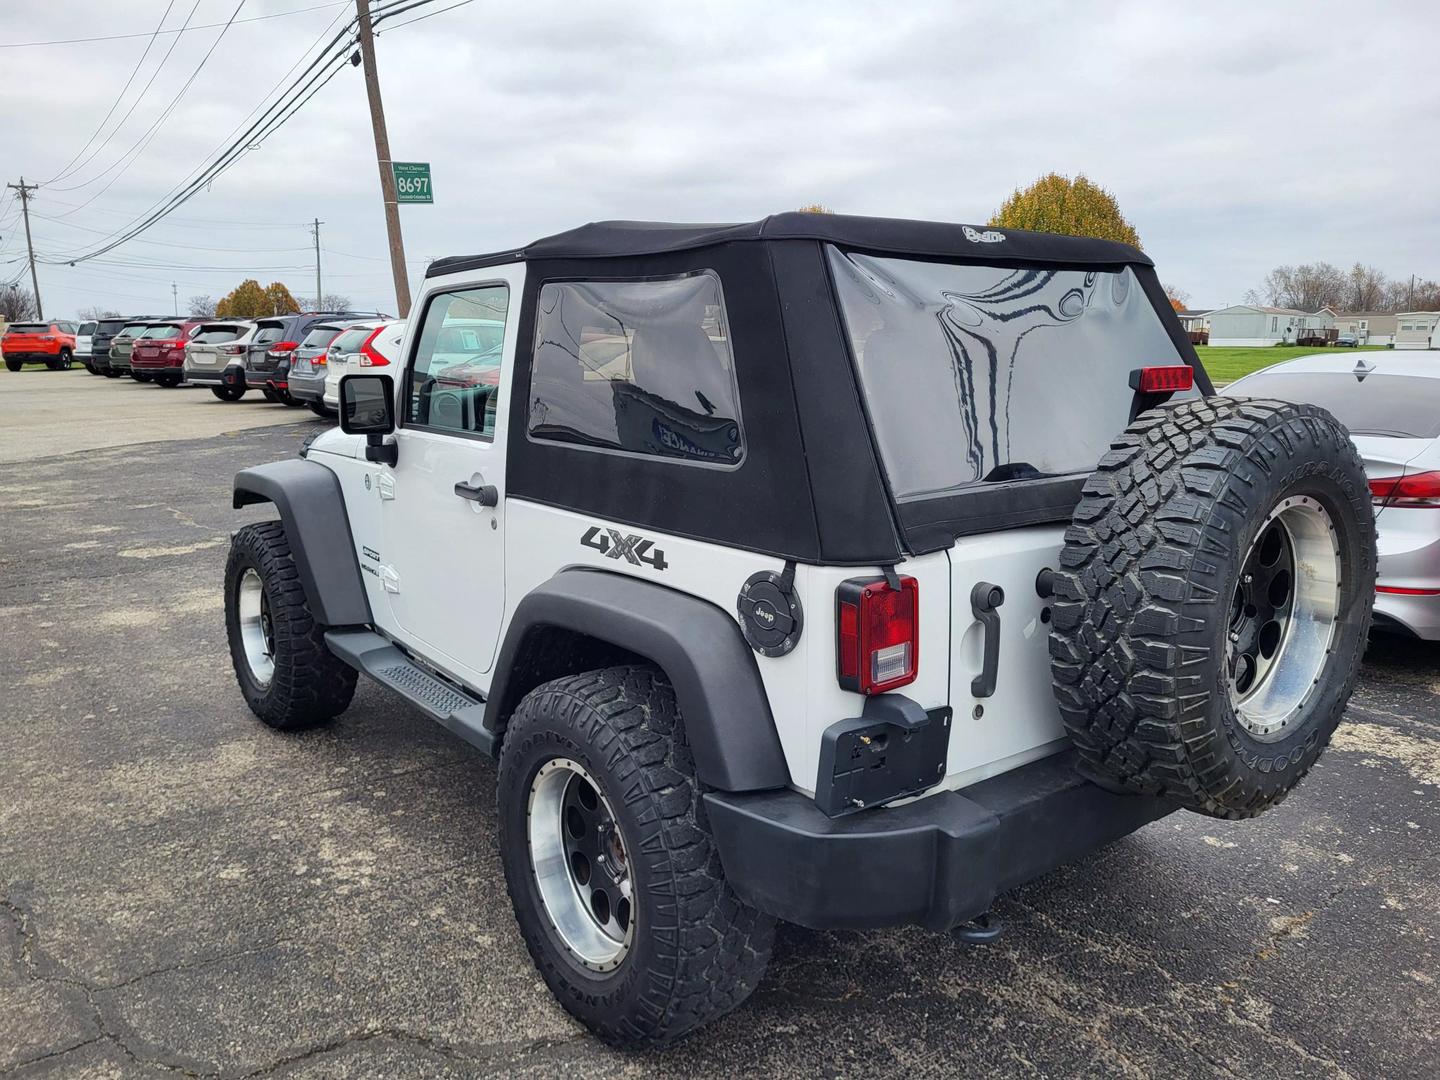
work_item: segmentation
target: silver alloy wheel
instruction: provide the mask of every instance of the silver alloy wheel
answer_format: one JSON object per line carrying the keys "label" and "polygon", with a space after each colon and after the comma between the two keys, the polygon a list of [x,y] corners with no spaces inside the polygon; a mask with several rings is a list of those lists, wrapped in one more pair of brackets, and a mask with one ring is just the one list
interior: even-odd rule
{"label": "silver alloy wheel", "polygon": [[1244,559],[1231,607],[1226,666],[1230,696],[1241,725],[1260,742],[1282,739],[1320,681],[1339,623],[1341,588],[1341,559],[1335,525],[1323,505],[1309,496],[1292,496],[1279,502],[1262,523]]}
{"label": "silver alloy wheel", "polygon": [[631,869],[626,846],[611,806],[587,771],[572,759],[554,758],[540,767],[531,784],[527,809],[527,833],[531,866],[546,916],[565,949],[584,967],[600,973],[616,969],[633,945],[636,917]]}
{"label": "silver alloy wheel", "polygon": [[262,580],[254,568],[246,567],[239,582],[237,603],[239,628],[246,661],[253,679],[260,687],[268,687],[273,677],[275,667],[273,625]]}

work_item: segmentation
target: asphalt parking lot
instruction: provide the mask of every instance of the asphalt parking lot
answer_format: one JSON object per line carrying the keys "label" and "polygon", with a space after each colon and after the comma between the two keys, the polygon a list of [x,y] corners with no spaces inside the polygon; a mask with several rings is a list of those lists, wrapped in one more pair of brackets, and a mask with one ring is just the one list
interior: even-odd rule
{"label": "asphalt parking lot", "polygon": [[[254,721],[235,689],[225,644],[220,584],[229,530],[266,512],[230,510],[229,483],[237,467],[291,455],[319,422],[260,401],[222,405],[201,390],[168,391],[71,373],[0,374],[0,666],[0,1076],[710,1076],[1055,1076],[1434,1077],[1440,1050],[1440,677],[1434,649],[1378,639],[1336,744],[1291,799],[1256,822],[1231,824],[1178,813],[1005,899],[996,911],[1009,930],[996,945],[970,949],[918,930],[831,934],[782,927],[768,978],[746,1007],[667,1053],[625,1056],[598,1045],[550,999],[514,928],[495,848],[495,772],[487,761],[380,689],[363,682],[351,709],[325,731],[285,737]],[[97,449],[84,438],[91,421],[122,405],[129,415],[123,440]],[[35,415],[72,383],[83,408]],[[43,453],[13,433],[46,429]]]}

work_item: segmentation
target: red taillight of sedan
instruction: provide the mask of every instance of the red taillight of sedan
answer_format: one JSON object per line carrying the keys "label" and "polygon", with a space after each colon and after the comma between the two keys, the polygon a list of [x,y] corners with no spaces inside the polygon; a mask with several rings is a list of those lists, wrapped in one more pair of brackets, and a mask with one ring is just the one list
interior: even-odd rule
{"label": "red taillight of sedan", "polygon": [[1440,470],[1402,476],[1374,479],[1370,481],[1372,500],[1376,507],[1440,508]]}

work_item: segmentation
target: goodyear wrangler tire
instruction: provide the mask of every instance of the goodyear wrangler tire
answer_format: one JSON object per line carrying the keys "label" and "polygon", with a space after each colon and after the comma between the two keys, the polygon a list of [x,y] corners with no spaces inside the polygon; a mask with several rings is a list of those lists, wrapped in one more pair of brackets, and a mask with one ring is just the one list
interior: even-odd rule
{"label": "goodyear wrangler tire", "polygon": [[619,666],[555,679],[524,696],[506,728],[499,768],[500,851],[514,912],[528,950],[547,985],[566,1009],[608,1044],[630,1048],[662,1045],[734,1009],[752,993],[765,971],[773,939],[774,919],[741,903],[727,884],[710,834],[699,782],[672,687],[662,673],[647,666]]}
{"label": "goodyear wrangler tire", "polygon": [[1212,398],[1189,401],[1143,414],[1115,441],[1087,483],[1067,534],[1055,582],[1050,645],[1055,696],[1086,773],[1109,788],[1170,797],[1189,809],[1221,818],[1249,818],[1280,801],[1314,763],[1337,726],[1356,679],[1373,607],[1376,558],[1373,516],[1364,468],[1346,430],[1323,408],[1267,400]]}

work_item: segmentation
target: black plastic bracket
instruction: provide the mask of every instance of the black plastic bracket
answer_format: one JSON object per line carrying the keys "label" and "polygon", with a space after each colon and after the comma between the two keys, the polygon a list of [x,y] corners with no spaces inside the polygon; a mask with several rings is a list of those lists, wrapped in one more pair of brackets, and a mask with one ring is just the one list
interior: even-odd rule
{"label": "black plastic bracket", "polygon": [[365,459],[370,462],[381,463],[394,467],[398,461],[398,445],[393,438],[387,439],[386,435],[370,434],[367,438],[367,444],[365,450]]}
{"label": "black plastic bracket", "polygon": [[959,942],[969,945],[981,945],[993,943],[1004,933],[1004,924],[991,913],[986,912],[952,929],[951,933]]}
{"label": "black plastic bracket", "polygon": [[927,710],[901,694],[885,694],[867,699],[861,717],[837,721],[823,732],[815,802],[824,813],[833,818],[927,790],[944,779],[953,711],[948,707]]}
{"label": "black plastic bracket", "polygon": [[971,599],[972,615],[982,624],[984,635],[982,673],[972,678],[972,696],[979,698],[993,695],[997,683],[1000,642],[1000,618],[997,610],[1004,602],[1004,591],[998,586],[980,581],[972,588]]}

